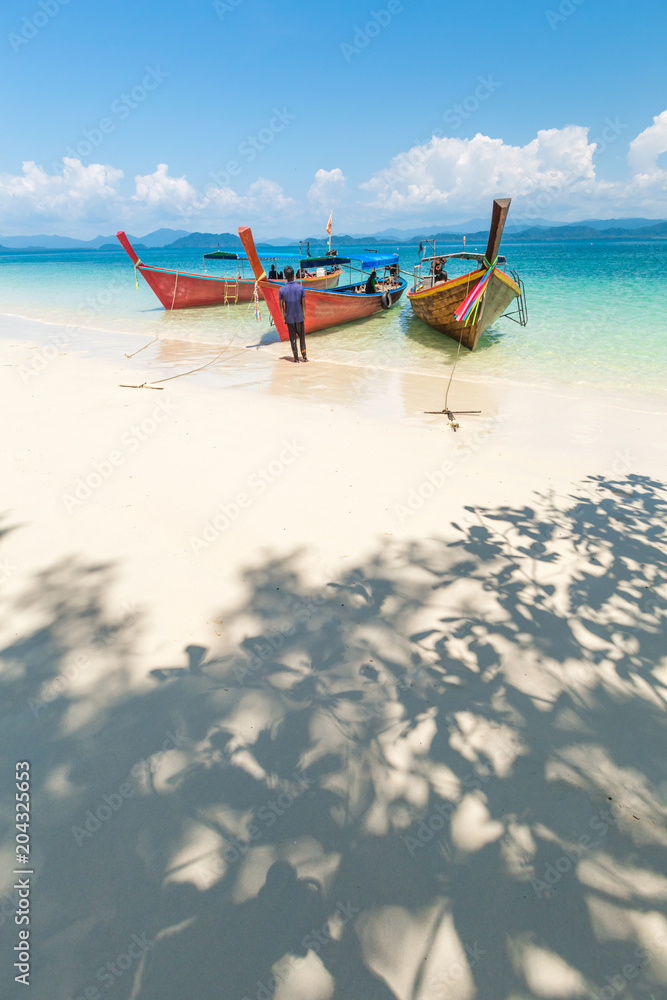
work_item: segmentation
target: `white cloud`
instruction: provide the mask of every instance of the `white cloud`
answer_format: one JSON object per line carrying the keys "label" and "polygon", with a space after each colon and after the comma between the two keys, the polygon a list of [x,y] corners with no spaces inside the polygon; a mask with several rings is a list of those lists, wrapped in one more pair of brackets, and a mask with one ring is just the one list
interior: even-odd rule
{"label": "white cloud", "polygon": [[[266,233],[266,226],[317,225],[336,204],[340,225],[366,229],[376,224],[446,224],[443,219],[460,220],[488,212],[491,199],[499,195],[513,196],[512,219],[518,224],[542,215],[563,220],[643,214],[667,217],[667,172],[658,161],[667,150],[667,114],[666,110],[628,144],[625,124],[609,120],[594,140],[586,127],[577,125],[539,131],[534,139],[520,147],[480,133],[471,138],[437,136],[396,155],[387,167],[359,186],[362,197],[353,204],[342,168],[318,169],[303,202],[290,198],[276,181],[259,177],[242,192],[227,186],[212,185],[200,190],[185,176],[170,176],[168,166],[161,162],[152,173],[135,176],[133,187],[120,170],[104,164],[83,165],[77,158],[64,157],[62,170],[51,174],[33,162],[25,162],[21,175],[0,174],[0,214],[4,229],[32,233],[43,230],[90,236],[123,226],[135,232],[177,223],[180,228],[233,232],[239,224],[250,224]],[[597,176],[596,159],[604,148],[615,143],[627,149],[630,172],[626,180],[609,182]]]}
{"label": "white cloud", "polygon": [[278,215],[293,215],[298,209],[297,203],[285,195],[279,184],[261,177],[250,185],[245,196],[228,187],[209,186],[205,191],[198,191],[183,177],[169,177],[167,164],[160,164],[152,174],[135,177],[136,190],[131,200],[148,210],[162,213],[161,218],[178,219],[180,223],[202,224],[205,219],[206,227],[225,225],[233,229],[242,221],[252,221],[259,217],[271,221]]}
{"label": "white cloud", "polygon": [[4,225],[8,222],[21,224],[29,220],[39,224],[61,222],[70,223],[111,217],[120,200],[118,185],[123,176],[123,171],[101,164],[92,164],[85,166],[77,159],[64,157],[62,174],[49,174],[41,167],[30,161],[24,162],[21,175],[0,174],[0,214]]}
{"label": "white cloud", "polygon": [[535,139],[523,147],[508,145],[503,140],[478,134],[471,139],[436,137],[395,157],[389,166],[360,187],[374,195],[374,204],[379,210],[403,213],[427,207],[431,214],[436,209],[465,214],[488,207],[489,200],[501,192],[511,194],[517,201],[526,203],[534,195],[546,190],[588,190],[595,177],[593,158],[596,144],[588,142],[588,129],[578,126],[569,126],[560,130],[540,131]]}
{"label": "white cloud", "polygon": [[337,167],[330,170],[319,169],[316,173],[314,181],[308,192],[308,200],[311,206],[316,209],[330,209],[339,203],[345,192],[346,184],[346,179],[341,169]]}
{"label": "white cloud", "polygon": [[297,202],[287,196],[276,182],[260,177],[249,186],[244,195],[228,187],[210,187],[205,191],[198,191],[185,176],[171,177],[167,163],[159,164],[152,173],[134,176],[134,191],[123,193],[119,187],[124,172],[101,164],[84,165],[76,158],[63,158],[63,172],[50,174],[33,162],[25,162],[21,175],[0,174],[0,215],[5,230],[8,223],[27,232],[35,232],[41,228],[56,229],[65,234],[81,233],[83,223],[87,231],[81,235],[95,235],[101,230],[127,225],[135,229],[156,227],[176,222],[182,227],[213,229],[224,227],[232,231],[242,222],[272,222],[298,215],[301,210]]}
{"label": "white cloud", "polygon": [[497,195],[510,195],[514,198],[513,215],[516,222],[550,214],[564,219],[633,212],[641,208],[653,215],[667,211],[667,172],[656,167],[657,157],[667,149],[667,111],[654,119],[654,124],[629,144],[629,163],[635,174],[624,182],[610,182],[597,178],[594,155],[620,139],[625,129],[622,123],[607,121],[600,139],[589,139],[589,128],[573,125],[560,129],[540,130],[535,139],[523,146],[509,145],[501,139],[478,134],[470,139],[436,137],[395,156],[388,167],[380,171],[360,187],[372,196],[368,206],[377,217],[429,218],[446,215],[459,217],[488,210],[490,200]]}
{"label": "white cloud", "polygon": [[136,188],[132,201],[141,203],[151,209],[164,209],[172,211],[179,206],[187,207],[192,205],[197,197],[196,191],[184,176],[179,178],[169,177],[168,164],[159,164],[152,174],[135,176],[135,183]]}
{"label": "white cloud", "polygon": [[658,168],[657,163],[658,157],[667,151],[667,110],[654,118],[653,124],[646,129],[630,143],[628,158],[629,165],[635,175],[643,176],[660,174],[664,176],[667,172]]}

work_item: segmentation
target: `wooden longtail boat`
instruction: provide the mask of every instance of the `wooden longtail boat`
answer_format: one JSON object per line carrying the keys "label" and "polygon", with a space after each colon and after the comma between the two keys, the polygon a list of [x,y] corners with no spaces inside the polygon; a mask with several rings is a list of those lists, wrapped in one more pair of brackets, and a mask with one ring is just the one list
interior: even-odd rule
{"label": "wooden longtail boat", "polygon": [[[394,254],[395,262],[385,268],[385,278],[378,282],[376,292],[369,294],[365,293],[366,279],[330,290],[318,290],[304,284],[306,291],[305,330],[307,334],[334,326],[366,318],[392,306],[400,299],[408,283],[397,275],[397,258]],[[280,282],[268,280],[257,253],[250,227],[239,227],[239,235],[251,264],[261,292],[266,301],[280,338],[284,341],[289,339],[288,331],[282,317],[279,300]],[[338,263],[350,263],[351,258],[337,258]],[[369,258],[365,263],[373,263]]]}
{"label": "wooden longtail boat", "polygon": [[[128,254],[138,272],[142,275],[165,309],[170,310],[198,306],[208,306],[251,302],[255,288],[255,279],[251,278],[216,276],[193,273],[145,265],[140,259],[123,231],[118,231],[116,235],[121,244]],[[326,289],[336,287],[342,272],[337,266],[333,271],[321,276],[304,277],[303,283],[306,287]],[[238,260],[238,254],[233,259]]]}
{"label": "wooden longtail boat", "polygon": [[[494,205],[486,255],[463,252],[425,258],[415,267],[415,283],[407,295],[417,317],[434,329],[445,334],[473,352],[482,334],[517,300],[517,312],[507,316],[525,327],[527,320],[524,286],[516,272],[505,273],[506,259],[498,254],[511,199],[496,199]],[[448,260],[470,260],[478,265],[470,273],[448,280],[435,282],[436,266],[439,262],[444,270]],[[422,278],[421,269],[425,263],[430,263],[430,273]]]}

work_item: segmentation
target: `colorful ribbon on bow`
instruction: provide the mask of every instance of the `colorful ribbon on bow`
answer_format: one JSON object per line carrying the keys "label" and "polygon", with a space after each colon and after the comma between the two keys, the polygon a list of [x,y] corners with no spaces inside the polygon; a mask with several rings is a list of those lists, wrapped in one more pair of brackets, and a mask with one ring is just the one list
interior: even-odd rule
{"label": "colorful ribbon on bow", "polygon": [[476,315],[489,281],[497,262],[497,256],[491,266],[485,256],[484,263],[487,268],[487,272],[474,287],[458,309],[454,314],[456,320],[467,324],[469,321],[474,322]]}
{"label": "colorful ribbon on bow", "polygon": [[258,322],[261,321],[261,311],[259,303],[259,298],[258,283],[256,279],[254,289],[254,296],[255,317]]}

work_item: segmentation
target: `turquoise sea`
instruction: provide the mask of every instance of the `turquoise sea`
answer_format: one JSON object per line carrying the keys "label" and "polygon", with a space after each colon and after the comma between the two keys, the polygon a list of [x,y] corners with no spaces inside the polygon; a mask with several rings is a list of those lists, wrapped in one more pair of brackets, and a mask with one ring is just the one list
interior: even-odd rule
{"label": "turquoise sea", "polygon": [[[484,336],[476,353],[462,352],[456,373],[473,379],[582,386],[660,394],[667,385],[667,241],[645,243],[613,242],[580,243],[507,244],[502,251],[525,282],[530,322],[525,329],[503,318]],[[253,308],[244,305],[165,312],[141,277],[137,293],[132,264],[123,252],[89,252],[0,254],[0,313],[76,327],[76,342],[84,348],[87,329],[137,334],[137,347],[154,336],[173,350],[153,350],[145,356],[155,368],[178,356],[178,344],[187,345],[187,363],[206,361],[223,345],[231,344],[237,357],[250,345],[269,349],[276,338],[263,302],[261,322],[256,321]],[[308,348],[312,357],[340,364],[365,365],[411,372],[447,373],[456,354],[456,345],[416,320],[406,297],[396,308],[365,321],[311,335]],[[145,250],[140,255],[146,264],[202,272],[202,251]],[[411,271],[417,256],[417,246],[399,248],[402,269]],[[206,262],[209,273],[224,274],[224,263]],[[461,246],[438,246],[438,252],[461,250]]]}

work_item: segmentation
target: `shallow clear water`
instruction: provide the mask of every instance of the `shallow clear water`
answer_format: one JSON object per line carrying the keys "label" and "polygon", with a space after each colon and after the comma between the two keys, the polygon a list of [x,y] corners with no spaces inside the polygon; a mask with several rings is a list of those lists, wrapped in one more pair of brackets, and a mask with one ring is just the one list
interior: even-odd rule
{"label": "shallow clear water", "polygon": [[[584,385],[593,387],[662,392],[667,384],[667,278],[667,240],[651,243],[595,243],[507,244],[508,267],[518,270],[526,285],[530,324],[524,329],[504,318],[483,336],[476,353],[462,352],[458,364],[458,375],[477,379]],[[72,326],[83,342],[86,328],[189,342],[188,359],[193,360],[193,344],[202,344],[202,360],[211,358],[211,346],[233,343],[234,348],[275,343],[276,337],[263,302],[261,323],[256,322],[252,305],[165,311],[141,277],[137,293],[132,264],[123,252],[0,254],[0,312]],[[311,356],[336,363],[375,366],[414,372],[445,373],[456,354],[456,344],[419,322],[405,297],[397,307],[364,321],[313,334],[308,341]],[[144,263],[198,272],[203,270],[201,251],[143,250]],[[417,247],[401,248],[401,267],[412,270]],[[224,274],[225,264],[207,261],[208,273]],[[459,250],[461,246],[437,247],[440,252]]]}

